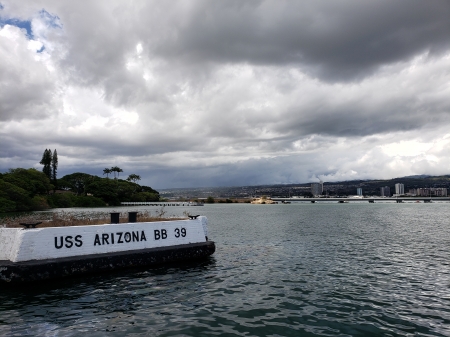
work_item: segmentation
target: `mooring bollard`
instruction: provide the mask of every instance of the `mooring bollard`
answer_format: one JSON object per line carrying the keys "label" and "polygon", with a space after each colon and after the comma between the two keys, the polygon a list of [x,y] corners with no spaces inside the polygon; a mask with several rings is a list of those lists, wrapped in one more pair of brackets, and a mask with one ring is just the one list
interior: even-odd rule
{"label": "mooring bollard", "polygon": [[112,212],[111,214],[110,212],[111,218],[111,224],[118,224],[120,222],[119,219],[120,213],[118,212]]}
{"label": "mooring bollard", "polygon": [[137,222],[137,213],[139,212],[128,212],[128,221],[129,223],[133,223]]}
{"label": "mooring bollard", "polygon": [[35,227],[43,222],[35,222],[33,223],[18,223],[21,225],[25,227],[25,229],[32,228],[37,228]]}

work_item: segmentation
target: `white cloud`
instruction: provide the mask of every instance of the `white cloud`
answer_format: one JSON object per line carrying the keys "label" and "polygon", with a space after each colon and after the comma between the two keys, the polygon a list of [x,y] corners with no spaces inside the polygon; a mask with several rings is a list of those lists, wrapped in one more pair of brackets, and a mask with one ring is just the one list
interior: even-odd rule
{"label": "white cloud", "polygon": [[58,107],[58,96],[55,90],[55,79],[52,74],[41,60],[36,54],[36,48],[41,43],[37,41],[30,41],[25,37],[26,32],[14,26],[6,25],[0,28],[0,58],[2,61],[0,64],[0,121],[44,118],[52,114],[57,113]]}

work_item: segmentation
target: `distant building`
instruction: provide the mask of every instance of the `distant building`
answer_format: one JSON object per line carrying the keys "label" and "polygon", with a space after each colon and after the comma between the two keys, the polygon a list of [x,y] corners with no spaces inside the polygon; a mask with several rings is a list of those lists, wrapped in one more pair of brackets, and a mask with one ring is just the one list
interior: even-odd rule
{"label": "distant building", "polygon": [[362,190],[362,188],[357,188],[357,194],[358,196],[362,196],[363,195]]}
{"label": "distant building", "polygon": [[388,197],[392,196],[391,195],[390,191],[390,187],[386,186],[385,187],[381,187],[380,190],[380,194],[383,198],[383,196]]}
{"label": "distant building", "polygon": [[431,196],[431,192],[430,188],[417,188],[416,191],[416,195],[419,196]]}
{"label": "distant building", "polygon": [[407,194],[410,196],[416,196],[417,194],[417,193],[416,189],[409,189],[409,192]]}
{"label": "distant building", "polygon": [[446,197],[448,196],[448,192],[447,188],[419,188],[417,189],[416,190],[416,195],[419,196],[429,197],[433,196],[438,197]]}
{"label": "distant building", "polygon": [[438,197],[447,197],[447,188],[435,188],[431,190],[434,190],[434,195]]}
{"label": "distant building", "polygon": [[311,193],[313,196],[317,196],[322,195],[323,191],[323,183],[322,181],[319,183],[311,183]]}
{"label": "distant building", "polygon": [[395,194],[398,195],[403,195],[405,194],[404,189],[404,184],[400,183],[396,183],[395,186]]}

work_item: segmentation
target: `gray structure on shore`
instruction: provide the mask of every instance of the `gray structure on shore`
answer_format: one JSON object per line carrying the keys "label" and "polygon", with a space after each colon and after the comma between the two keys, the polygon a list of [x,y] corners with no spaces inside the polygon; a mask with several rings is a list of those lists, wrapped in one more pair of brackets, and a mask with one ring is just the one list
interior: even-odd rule
{"label": "gray structure on shore", "polygon": [[323,182],[321,181],[318,183],[311,183],[311,193],[313,196],[317,196],[322,195],[323,191]]}
{"label": "gray structure on shore", "polygon": [[380,196],[385,197],[390,197],[391,195],[390,191],[390,187],[386,186],[385,187],[381,187],[380,190]]}

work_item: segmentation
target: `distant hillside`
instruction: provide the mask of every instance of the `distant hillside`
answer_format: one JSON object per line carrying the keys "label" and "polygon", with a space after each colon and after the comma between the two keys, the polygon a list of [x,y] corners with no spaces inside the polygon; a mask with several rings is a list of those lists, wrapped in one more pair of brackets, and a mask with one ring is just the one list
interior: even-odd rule
{"label": "distant hillside", "polygon": [[[310,192],[311,182],[299,184],[281,184],[250,186],[228,187],[219,187],[187,188],[180,189],[160,190],[161,195],[166,198],[205,198],[209,196],[225,198],[246,198],[263,195],[283,197],[296,196],[307,196]],[[331,195],[352,195],[356,194],[356,188],[362,187],[364,195],[379,195],[381,187],[387,186],[391,188],[392,193],[395,189],[395,183],[403,183],[405,187],[405,192],[411,189],[435,187],[446,188],[450,188],[450,175],[439,176],[421,175],[408,176],[385,180],[356,180],[336,182],[324,182],[324,189]]]}

